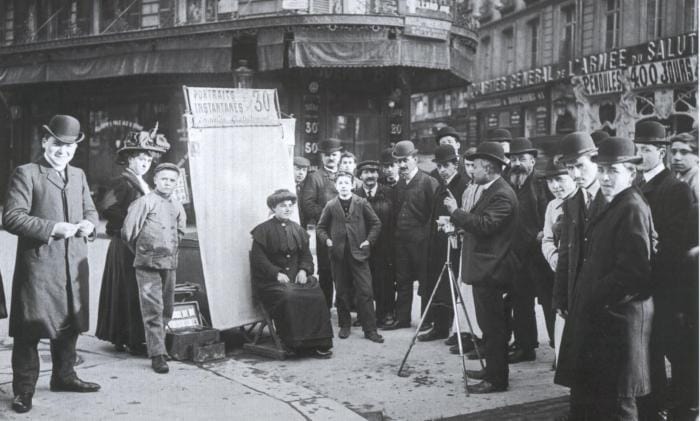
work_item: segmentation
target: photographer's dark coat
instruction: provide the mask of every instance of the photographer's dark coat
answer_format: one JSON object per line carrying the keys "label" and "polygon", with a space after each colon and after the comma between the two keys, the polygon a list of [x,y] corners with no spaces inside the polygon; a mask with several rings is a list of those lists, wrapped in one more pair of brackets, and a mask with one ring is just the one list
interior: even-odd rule
{"label": "photographer's dark coat", "polygon": [[586,224],[583,197],[580,191],[565,202],[557,274],[558,300],[554,308],[569,309],[563,334],[554,383],[586,390],[595,394],[633,397],[648,394],[650,387],[649,360],[648,350],[653,312],[653,303],[650,297],[653,223],[648,205],[637,189],[632,187],[619,193],[610,203],[606,204],[601,192],[595,198],[588,213],[590,219]]}
{"label": "photographer's dark coat", "polygon": [[42,338],[56,338],[61,329],[70,326],[77,332],[86,332],[89,327],[89,277],[87,237],[74,237],[67,239],[54,240],[50,237],[54,225],[59,222],[78,223],[85,219],[97,226],[98,215],[92,200],[86,177],[81,169],[68,165],[66,169],[66,182],[43,158],[39,161],[17,167],[10,179],[3,215],[3,225],[7,231],[18,236],[17,253],[13,283],[9,334],[13,337]]}

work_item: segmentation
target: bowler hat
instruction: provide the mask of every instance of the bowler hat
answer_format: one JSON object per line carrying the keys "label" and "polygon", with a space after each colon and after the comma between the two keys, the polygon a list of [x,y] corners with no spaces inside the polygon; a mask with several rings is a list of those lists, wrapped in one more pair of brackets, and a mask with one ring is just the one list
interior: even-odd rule
{"label": "bowler hat", "polygon": [[459,143],[460,139],[459,135],[455,129],[449,126],[444,126],[439,129],[436,134],[435,141],[439,144],[440,139],[444,137],[450,136],[455,138]]}
{"label": "bowler hat", "polygon": [[415,147],[412,141],[408,140],[402,140],[397,143],[394,147],[392,151],[392,156],[396,159],[406,158],[406,157],[415,155],[419,151]]}
{"label": "bowler hat", "polygon": [[318,150],[322,153],[326,154],[330,154],[334,152],[342,150],[342,144],[340,139],[334,138],[328,138],[330,139],[325,139],[318,143]]}
{"label": "bowler hat", "polygon": [[307,168],[310,166],[310,162],[307,158],[299,156],[295,156],[293,160],[293,165],[297,167],[303,168]]}
{"label": "bowler hat", "polygon": [[117,150],[117,163],[126,164],[125,152],[143,152],[150,151],[162,154],[166,152],[170,149],[170,145],[164,135],[157,133],[158,127],[158,122],[151,132],[145,131],[133,131],[129,132],[124,140],[119,140],[116,142]]}
{"label": "bowler hat", "polygon": [[46,132],[61,142],[71,144],[81,142],[84,138],[84,133],[80,131],[80,123],[76,118],[68,115],[54,115],[49,122],[49,124],[42,126]]}
{"label": "bowler hat", "polygon": [[505,156],[503,148],[498,142],[487,141],[479,144],[476,149],[475,153],[465,156],[465,159],[472,161],[477,158],[486,159],[491,161],[495,161],[503,165],[507,165],[508,161]]}
{"label": "bowler hat", "polygon": [[596,130],[591,133],[591,137],[593,141],[596,146],[598,145],[604,140],[610,137],[609,133],[603,130]]}
{"label": "bowler hat", "polygon": [[453,146],[449,145],[438,145],[434,151],[434,158],[432,161],[436,163],[443,163],[454,160],[458,160],[458,156]]}
{"label": "bowler hat", "polygon": [[374,160],[364,160],[366,161],[362,161],[357,165],[356,170],[357,174],[359,175],[361,174],[363,170],[374,170],[379,171],[380,167],[380,163],[378,161]]}
{"label": "bowler hat", "polygon": [[285,201],[290,200],[295,204],[297,199],[296,195],[287,189],[278,189],[271,194],[267,198],[267,204],[268,208],[273,209],[280,203]]}
{"label": "bowler hat", "polygon": [[509,156],[527,153],[531,154],[535,157],[537,157],[538,151],[533,146],[529,138],[523,137],[518,137],[513,139],[511,143],[511,147],[510,151],[505,155]]}
{"label": "bowler hat", "polygon": [[566,174],[568,173],[565,167],[560,164],[558,159],[555,157],[551,159],[547,159],[545,166],[541,173],[541,177],[544,178],[554,177],[560,175]]}
{"label": "bowler hat", "polygon": [[487,141],[494,142],[512,142],[512,136],[509,130],[500,128],[491,130],[487,134]]}
{"label": "bowler hat", "polygon": [[476,152],[477,148],[472,146],[472,147],[467,148],[463,155],[465,156],[465,160],[469,160],[466,157],[466,156],[474,154]]}
{"label": "bowler hat", "polygon": [[171,170],[177,172],[178,174],[180,173],[180,169],[177,165],[173,163],[163,162],[156,166],[154,170],[154,175],[161,171],[166,170]]}
{"label": "bowler hat", "polygon": [[689,133],[682,133],[675,135],[670,139],[670,143],[677,142],[682,142],[687,144],[696,155],[698,154],[698,137],[697,132],[693,134]]}
{"label": "bowler hat", "polygon": [[666,137],[666,129],[662,124],[656,121],[643,121],[636,124],[635,130],[634,143],[641,144],[659,144],[663,145],[668,144],[668,140]]}
{"label": "bowler hat", "polygon": [[642,157],[635,155],[635,145],[631,140],[620,137],[611,137],[601,142],[598,152],[598,155],[592,159],[599,164],[608,165],[620,163],[630,163],[637,164],[642,162]]}
{"label": "bowler hat", "polygon": [[392,154],[393,150],[394,149],[390,147],[383,150],[382,151],[380,155],[380,164],[385,165],[389,165],[394,163],[395,159]]}
{"label": "bowler hat", "polygon": [[596,147],[591,136],[584,132],[578,131],[569,134],[563,137],[559,144],[561,158],[559,159],[562,163],[573,160],[587,153],[593,153],[597,151]]}

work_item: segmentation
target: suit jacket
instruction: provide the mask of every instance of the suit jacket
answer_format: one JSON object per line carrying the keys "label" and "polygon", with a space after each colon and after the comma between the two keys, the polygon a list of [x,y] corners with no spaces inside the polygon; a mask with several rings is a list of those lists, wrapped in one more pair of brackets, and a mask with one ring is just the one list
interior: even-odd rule
{"label": "suit jacket", "polygon": [[[351,249],[351,254],[356,260],[361,261],[368,260],[370,253],[370,248],[375,244],[381,229],[381,223],[368,201],[353,194],[351,200],[347,218],[338,197],[328,202],[321,215],[317,228],[319,238],[324,244],[329,237],[333,242],[330,252],[330,257],[339,260],[344,259],[346,242]],[[366,240],[370,243],[369,247],[359,248],[360,244]]]}
{"label": "suit jacket", "polygon": [[422,171],[418,170],[415,176],[407,183],[405,179],[401,177],[397,184],[396,189],[396,194],[397,202],[395,210],[396,214],[396,237],[403,239],[408,239],[414,242],[418,242],[425,241],[428,237],[433,198],[439,184],[433,177]]}
{"label": "suit jacket", "polygon": [[379,218],[381,222],[381,230],[376,242],[372,249],[373,258],[379,255],[392,260],[393,252],[393,237],[395,226],[394,216],[395,196],[395,192],[393,188],[385,185],[378,184],[375,195],[371,198],[367,198],[364,188],[355,189],[354,193],[358,196],[367,200],[370,204],[375,213]]}
{"label": "suit jacket", "polygon": [[[3,216],[4,229],[18,236],[16,263],[13,281],[10,321],[10,337],[55,338],[63,327],[70,325],[80,333],[89,329],[89,275],[87,242],[90,237],[74,237],[63,240],[51,239],[51,232],[57,222],[79,223],[83,219],[97,225],[98,215],[92,200],[85,175],[81,169],[68,165],[66,169],[66,182],[43,158],[39,161],[17,167],[11,177],[6,197]],[[71,306],[74,312],[69,312]]]}
{"label": "suit jacket", "polygon": [[335,188],[335,174],[328,172],[325,168],[321,168],[313,173],[308,175],[302,188],[301,206],[306,223],[316,223],[318,220],[324,207],[329,200],[337,196],[337,192]]}
{"label": "suit jacket", "polygon": [[470,285],[504,288],[508,287],[518,264],[517,259],[512,250],[512,242],[517,228],[518,214],[518,205],[515,193],[508,183],[500,176],[483,192],[472,210],[468,213],[461,209],[457,209],[451,214],[451,219],[456,226],[464,230],[462,253],[462,271],[463,281]]}
{"label": "suit jacket", "polygon": [[[630,187],[617,195],[611,202],[606,204],[601,193],[596,197],[597,207],[584,228],[582,237],[578,237],[580,253],[573,279],[569,279],[571,292],[568,302],[568,314],[560,349],[555,382],[564,386],[611,387],[621,396],[642,396],[650,391],[649,361],[649,341],[654,304],[650,298],[653,225],[650,209],[636,187]],[[560,251],[559,265],[571,263],[570,252],[567,260]],[[568,247],[563,238],[560,249]]]}
{"label": "suit jacket", "polygon": [[687,249],[686,239],[687,219],[693,199],[691,190],[686,184],[676,179],[667,168],[647,182],[641,185],[640,189],[649,205],[658,237],[657,251],[652,263],[652,277],[655,283],[655,289],[660,290],[667,294],[676,288],[679,275],[678,271]]}

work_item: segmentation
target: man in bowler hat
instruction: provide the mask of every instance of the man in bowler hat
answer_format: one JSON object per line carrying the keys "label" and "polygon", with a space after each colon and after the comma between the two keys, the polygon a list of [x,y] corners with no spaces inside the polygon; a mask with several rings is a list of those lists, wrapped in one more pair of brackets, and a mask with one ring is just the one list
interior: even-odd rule
{"label": "man in bowler hat", "polygon": [[[600,142],[598,154],[592,158],[598,165],[599,191],[587,208],[583,191],[565,202],[563,231],[559,249],[557,281],[566,285],[565,301],[567,314],[555,376],[555,383],[571,388],[569,419],[578,420],[638,419],[636,398],[650,392],[649,363],[649,343],[653,302],[651,296],[651,257],[653,245],[653,225],[651,212],[642,195],[633,185],[637,164],[641,162],[630,139],[612,137]],[[561,144],[568,166],[575,158],[571,154],[582,155],[593,145],[591,137],[580,132],[574,132],[563,139]],[[583,222],[577,215],[586,214]]]}
{"label": "man in bowler hat", "polygon": [[394,323],[395,292],[394,249],[393,237],[394,229],[394,191],[391,187],[379,183],[380,162],[371,160],[367,160],[359,163],[356,170],[362,183],[362,187],[353,189],[356,195],[368,201],[381,222],[381,229],[378,237],[372,246],[369,261],[376,307],[377,326],[381,327]]}
{"label": "man in bowler hat", "polygon": [[655,258],[652,263],[654,311],[651,346],[652,401],[648,410],[652,415],[666,410],[667,384],[664,356],[671,362],[672,377],[682,376],[681,371],[688,368],[681,366],[677,356],[683,344],[682,339],[678,333],[680,327],[677,323],[679,310],[676,305],[683,297],[677,295],[679,290],[680,269],[687,249],[684,244],[686,224],[692,201],[692,194],[688,185],[676,179],[664,165],[668,144],[665,127],[661,123],[654,121],[644,121],[637,124],[634,142],[642,158],[639,168],[640,175],[636,178],[637,184],[651,208],[652,216],[658,239]]}
{"label": "man in bowler hat", "polygon": [[393,148],[390,147],[383,150],[380,155],[380,171],[381,169],[379,183],[393,188],[397,185],[399,178],[399,171],[398,164],[392,154]]}
{"label": "man in bowler hat", "polygon": [[389,330],[411,327],[411,313],[413,298],[413,282],[417,279],[420,283],[425,279],[427,259],[427,240],[429,235],[431,207],[432,202],[439,183],[434,178],[420,170],[417,165],[417,150],[412,141],[404,140],[397,143],[394,148],[392,154],[398,163],[400,178],[396,188],[396,227],[394,236],[395,242],[395,259],[397,290],[396,311],[396,322],[383,328]]}
{"label": "man in bowler hat", "polygon": [[[301,201],[301,207],[307,224],[316,224],[320,217],[322,211],[328,201],[337,196],[335,181],[341,156],[342,145],[339,139],[331,138],[319,142],[319,148],[322,164],[322,168],[308,176],[302,190]],[[317,232],[316,247],[319,283],[327,302],[329,309],[333,304],[333,282],[327,246],[320,239]]]}
{"label": "man in bowler hat", "polygon": [[455,226],[464,230],[462,253],[462,280],[472,286],[477,321],[483,333],[483,343],[486,353],[486,367],[481,370],[467,370],[467,375],[482,382],[468,386],[469,392],[478,394],[505,391],[508,386],[508,372],[507,347],[508,343],[507,324],[503,294],[507,290],[516,270],[516,258],[512,249],[512,243],[517,229],[518,213],[518,202],[514,191],[501,176],[504,167],[507,163],[503,148],[497,142],[483,142],[478,146],[475,154],[466,157],[475,163],[474,183],[478,188],[464,198],[461,209],[454,197],[446,197],[443,202]]}
{"label": "man in bowler hat", "polygon": [[534,173],[536,159],[538,152],[528,138],[518,137],[511,141],[511,150],[507,155],[510,159],[509,183],[516,193],[519,205],[519,218],[513,248],[521,264],[512,283],[513,289],[509,299],[512,310],[512,327],[516,344],[509,358],[510,363],[535,360],[535,349],[538,345],[537,325],[535,315],[535,297],[536,295],[545,315],[546,327],[550,339],[553,338],[554,321],[555,315],[551,307],[553,275],[540,251],[540,246],[546,209],[549,199],[544,187]]}
{"label": "man in bowler hat", "polygon": [[38,161],[17,167],[11,177],[4,206],[3,225],[7,231],[18,236],[17,256],[13,284],[10,320],[10,336],[14,337],[12,359],[14,400],[11,407],[18,413],[28,412],[32,407],[32,400],[40,370],[37,346],[40,339],[50,338],[52,364],[51,391],[95,392],[100,389],[99,384],[81,381],[75,371],[77,336],[89,329],[89,276],[87,243],[94,239],[98,215],[90,195],[90,189],[83,171],[69,164],[84,137],[77,119],[67,115],[56,115],[43,127],[44,132],[41,142],[44,154]]}
{"label": "man in bowler hat", "polygon": [[[453,128],[449,126],[443,126],[437,131],[435,139],[437,146],[446,145],[453,147],[456,155],[460,156],[460,146],[461,148],[459,133]],[[469,181],[470,179],[465,169],[463,157],[458,159],[457,170],[460,175],[460,178]],[[437,168],[430,172],[431,177],[432,176],[441,183],[445,180],[440,175]]]}

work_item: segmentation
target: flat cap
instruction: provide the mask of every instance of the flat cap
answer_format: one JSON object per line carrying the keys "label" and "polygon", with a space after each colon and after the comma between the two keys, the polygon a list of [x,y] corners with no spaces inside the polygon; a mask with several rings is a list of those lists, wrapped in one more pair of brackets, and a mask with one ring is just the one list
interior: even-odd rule
{"label": "flat cap", "polygon": [[307,168],[310,166],[310,162],[307,158],[299,156],[295,156],[293,160],[293,165],[297,167],[303,168]]}

